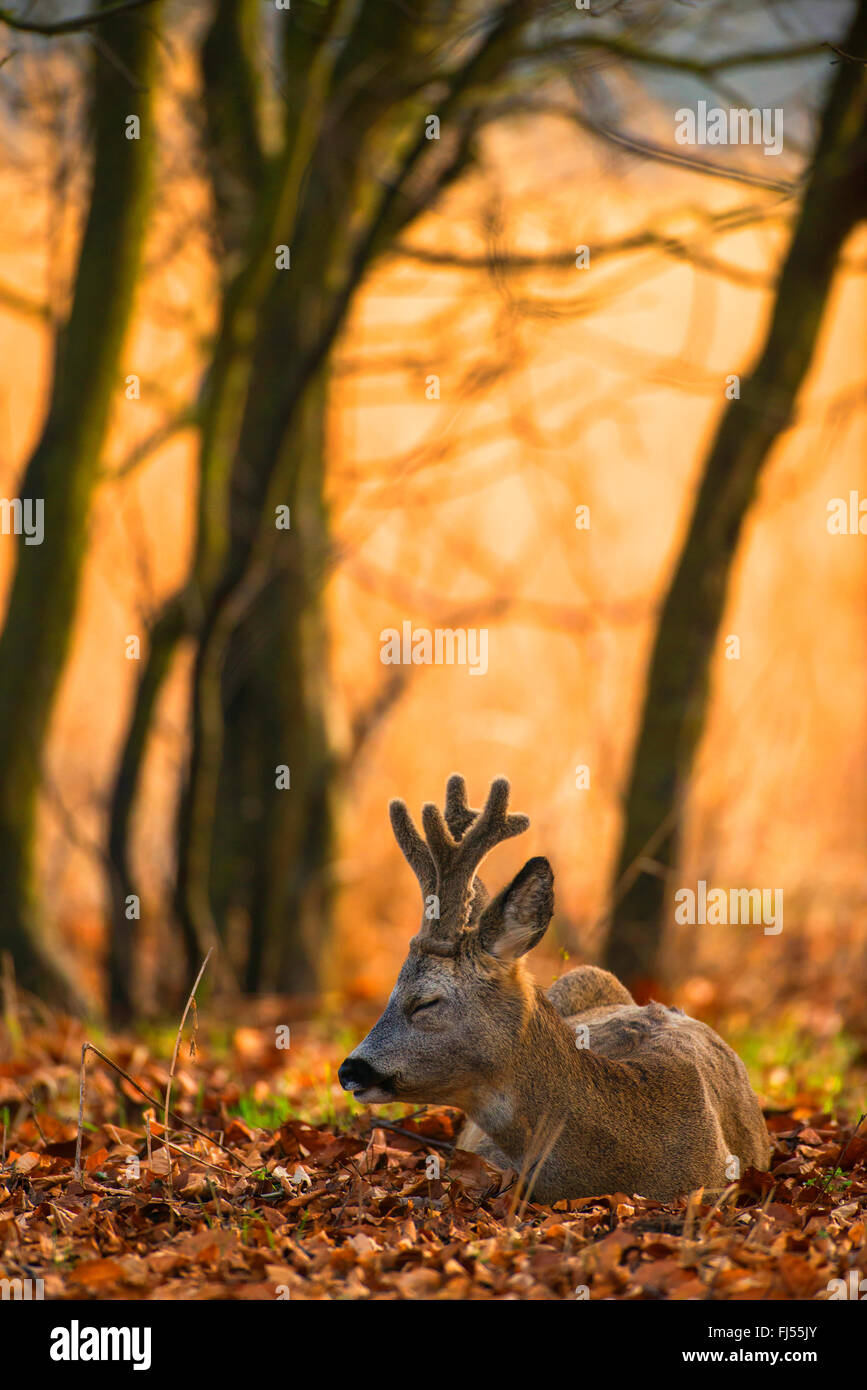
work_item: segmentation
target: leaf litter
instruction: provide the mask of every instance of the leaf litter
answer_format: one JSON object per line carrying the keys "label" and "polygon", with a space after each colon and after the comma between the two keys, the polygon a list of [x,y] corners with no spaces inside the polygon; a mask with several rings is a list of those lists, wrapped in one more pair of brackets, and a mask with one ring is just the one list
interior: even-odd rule
{"label": "leaf litter", "polygon": [[[0,1278],[43,1279],[47,1299],[151,1300],[176,1299],[424,1299],[811,1300],[828,1298],[830,1281],[867,1269],[867,1118],[814,1108],[808,1095],[766,1115],[774,1146],[770,1172],[747,1171],[723,1193],[696,1193],[667,1205],[635,1194],[615,1193],[544,1206],[522,1200],[515,1174],[502,1175],[477,1156],[453,1148],[462,1118],[457,1112],[429,1107],[384,1119],[350,1105],[333,1080],[336,1051],[312,1030],[294,1029],[291,1059],[270,1044],[267,1029],[236,1028],[227,1054],[200,1034],[194,1057],[187,1043],[170,1064],[140,1037],[114,1036],[89,1059],[82,1117],[80,1174],[76,1174],[77,1121],[74,1114],[83,1034],[78,1024],[46,1017],[0,1035]],[[170,1134],[165,1127],[171,1089]]]}

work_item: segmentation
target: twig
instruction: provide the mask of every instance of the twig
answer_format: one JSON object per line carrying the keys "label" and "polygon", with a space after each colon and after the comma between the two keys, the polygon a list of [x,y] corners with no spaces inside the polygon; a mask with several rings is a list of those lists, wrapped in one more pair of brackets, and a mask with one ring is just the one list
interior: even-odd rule
{"label": "twig", "polygon": [[[364,1180],[362,1175],[358,1167],[352,1159],[348,1159],[340,1166],[350,1170],[358,1180],[358,1194],[360,1194],[361,1186]],[[347,1193],[339,1211],[336,1215],[336,1223],[339,1225],[352,1195],[352,1179],[347,1184]],[[360,1206],[360,1197],[356,1204]]]}
{"label": "twig", "polygon": [[708,1212],[702,1224],[701,1231],[701,1239],[704,1240],[708,1235],[710,1221],[717,1212],[721,1212],[724,1206],[729,1202],[731,1198],[739,1189],[739,1182],[735,1181],[727,1186],[720,1195]]}
{"label": "twig", "polygon": [[593,923],[592,930],[594,934],[611,923],[614,911],[643,871],[642,864],[650,858],[664,841],[670,829],[676,822],[680,807],[675,806],[668,811],[660,823],[615,883],[611,895],[611,904],[601,916]]}
{"label": "twig", "polygon": [[[20,315],[50,322],[52,317],[51,306],[20,293],[17,289],[0,283],[0,306]],[[4,64],[13,54],[8,54],[0,63],[0,69]]]}
{"label": "twig", "polygon": [[432,1146],[451,1151],[456,1147],[455,1142],[436,1139],[410,1131],[392,1122],[380,1119],[372,1126],[371,1135],[373,1129],[382,1128],[400,1134],[413,1140],[422,1146]]}
{"label": "twig", "polygon": [[854,64],[863,65],[867,64],[867,59],[849,53],[827,40],[823,46],[828,48],[844,60]]}
{"label": "twig", "polygon": [[776,1182],[769,1191],[762,1205],[758,1216],[749,1231],[743,1243],[744,1248],[751,1243],[752,1238],[757,1234],[779,1185]]}
{"label": "twig", "polygon": [[222,1175],[246,1180],[245,1174],[221,1167],[192,1153],[163,1137],[158,1140],[168,1148],[184,1157],[189,1161],[197,1163],[209,1168]]}
{"label": "twig", "polygon": [[32,1096],[28,1093],[20,1082],[16,1083],[28,1103],[35,1126],[43,1143],[47,1145],[48,1141],[39,1121],[35,1101]]}
{"label": "twig", "polygon": [[[201,966],[189,996],[177,1031],[172,1061],[166,1089],[164,1131],[166,1138],[169,1131],[169,1116],[171,1092],[184,1025],[190,1008],[194,1006],[194,997],[214,948],[210,947]],[[172,1190],[171,1166],[169,1162],[168,1179],[169,1190]]]}
{"label": "twig", "polygon": [[[86,1053],[90,1050],[127,1081],[157,1112],[163,1103],[147,1093],[134,1078],[110,1057],[90,1042],[85,1042],[82,1047],[82,1057],[80,1079],[79,1118],[78,1135],[76,1147],[75,1176],[80,1179],[81,1175],[81,1165],[80,1158],[83,1127],[83,1108]],[[241,1164],[251,1173],[257,1170],[227,1145],[176,1112],[169,1110],[168,1115],[179,1124],[213,1144]]]}
{"label": "twig", "polygon": [[102,475],[106,481],[114,483],[125,478],[143,462],[177,434],[197,424],[197,416],[195,407],[186,407],[165,421],[136,444],[122,461],[111,470],[106,467],[102,468]]}
{"label": "twig", "polygon": [[14,30],[48,36],[61,35],[74,33],[99,23],[113,15],[120,15],[141,8],[153,2],[153,0],[116,0],[116,3],[107,5],[100,9],[59,20],[42,22],[27,19],[23,16],[16,15],[5,8],[0,9],[0,20]]}
{"label": "twig", "polygon": [[76,1179],[80,1180],[82,1175],[81,1166],[81,1145],[83,1130],[83,1115],[85,1083],[86,1056],[90,1044],[86,1041],[82,1046],[80,1069],[78,1128],[74,1171]]}

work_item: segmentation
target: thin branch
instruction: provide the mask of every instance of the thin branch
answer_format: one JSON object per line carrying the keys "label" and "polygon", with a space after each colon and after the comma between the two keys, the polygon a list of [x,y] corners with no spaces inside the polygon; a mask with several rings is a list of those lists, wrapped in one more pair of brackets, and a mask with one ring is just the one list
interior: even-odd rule
{"label": "thin branch", "polygon": [[[798,192],[797,184],[767,178],[743,169],[728,168],[720,164],[690,156],[681,155],[668,147],[644,140],[605,124],[594,121],[572,108],[561,107],[559,113],[595,136],[638,156],[674,166],[688,171],[764,189],[791,197]],[[537,104],[541,110],[544,104]]]}
{"label": "thin branch", "polygon": [[[700,269],[759,288],[768,288],[767,276],[729,265],[695,248],[693,241],[700,235],[704,243],[708,232],[736,231],[760,221],[770,221],[781,216],[779,208],[752,208],[730,211],[704,219],[705,225],[690,238],[647,229],[602,243],[589,242],[594,263],[609,256],[652,250],[686,261]],[[509,273],[519,273],[532,270],[574,269],[576,257],[575,249],[538,253],[487,253],[463,254],[401,242],[395,246],[394,253],[402,258],[424,264],[464,270],[492,269]]]}
{"label": "thin branch", "polygon": [[842,1173],[843,1169],[843,1160],[846,1156],[851,1145],[857,1136],[860,1128],[867,1116],[867,1112],[863,1112],[860,1116],[851,1135],[843,1147],[837,1162],[836,1166]]}
{"label": "thin branch", "polygon": [[[207,953],[191,990],[177,1031],[171,1065],[166,1090],[164,1126],[164,1135],[168,1137],[171,1092],[184,1025],[188,1014],[191,1007],[195,1007],[195,994],[214,948],[212,946]],[[171,1164],[169,1162],[168,1171],[168,1187],[172,1190]]]}
{"label": "thin branch", "polygon": [[30,20],[12,13],[4,8],[0,10],[0,21],[13,30],[45,36],[57,36],[81,31],[110,17],[139,9],[154,2],[154,0],[117,0],[117,3],[108,5],[101,9],[62,20],[50,21]]}
{"label": "thin branch", "polygon": [[0,306],[20,315],[49,322],[54,318],[53,310],[49,304],[33,299],[10,286],[0,284]]}
{"label": "thin branch", "polygon": [[134,446],[120,463],[114,469],[102,468],[102,476],[105,481],[113,483],[124,479],[153,454],[177,434],[198,425],[199,419],[197,407],[190,406],[183,409],[159,425]]}
{"label": "thin branch", "polygon": [[56,783],[46,768],[42,769],[42,782],[43,792],[47,799],[47,803],[56,813],[63,833],[74,848],[105,866],[109,861],[101,840],[82,831],[80,827],[81,811],[74,813],[66,804]]}
{"label": "thin branch", "polygon": [[[157,1112],[162,1102],[149,1095],[132,1076],[110,1057],[88,1040],[82,1046],[80,1073],[79,1118],[74,1172],[76,1178],[80,1179],[82,1175],[81,1162],[81,1145],[83,1134],[83,1114],[85,1091],[85,1077],[86,1059],[88,1051],[92,1052],[130,1084]],[[226,1153],[235,1161],[239,1162],[252,1173],[257,1170],[228,1145],[170,1109],[169,1116],[182,1127],[191,1131]]]}
{"label": "thin branch", "polygon": [[[160,1136],[159,1141],[168,1149],[180,1155],[192,1163],[196,1163],[211,1169],[225,1177],[230,1176],[247,1181],[245,1174],[221,1167],[197,1155],[170,1141],[164,1136]],[[171,1190],[171,1163],[169,1158],[167,1166],[169,1177],[169,1186]]]}
{"label": "thin branch", "polygon": [[355,557],[348,568],[354,579],[366,590],[412,611],[422,611],[440,626],[460,626],[469,621],[492,620],[508,615],[509,621],[534,623],[547,630],[573,632],[591,630],[602,616],[613,623],[631,624],[645,621],[655,610],[655,606],[642,599],[614,601],[610,603],[578,606],[515,595],[492,595],[467,602],[451,609],[442,598],[417,585],[407,583],[402,575],[390,572],[360,557]]}
{"label": "thin branch", "polygon": [[772,63],[796,61],[819,56],[831,45],[824,42],[811,42],[780,49],[745,50],[708,59],[691,58],[684,55],[667,54],[640,47],[627,39],[597,35],[581,35],[574,38],[563,37],[523,49],[523,57],[561,57],[572,51],[602,51],[628,62],[691,74],[698,77],[710,77],[728,69]]}
{"label": "thin branch", "polygon": [[455,1142],[437,1139],[402,1127],[395,1123],[377,1116],[371,1127],[371,1136],[374,1129],[383,1129],[411,1139],[422,1147],[436,1147],[451,1153],[456,1147]]}
{"label": "thin branch", "polygon": [[146,84],[140,82],[111,46],[96,32],[92,37],[93,45],[128,84],[135,91],[141,93],[147,90]]}
{"label": "thin branch", "polygon": [[677,819],[677,808],[671,808],[666,814],[632,861],[617,880],[612,891],[610,903],[606,910],[592,925],[591,936],[610,924],[615,908],[623,899],[633,884],[645,871],[645,865],[658,863],[650,858],[654,852],[663,842]]}
{"label": "thin branch", "polygon": [[401,665],[391,669],[367,704],[357,711],[352,721],[349,747],[341,761],[340,771],[346,777],[357,766],[361,755],[376,731],[383,723],[392,709],[406,690],[413,668]]}
{"label": "thin branch", "polygon": [[824,45],[845,61],[856,64],[863,65],[867,64],[867,58],[849,54],[829,41]]}

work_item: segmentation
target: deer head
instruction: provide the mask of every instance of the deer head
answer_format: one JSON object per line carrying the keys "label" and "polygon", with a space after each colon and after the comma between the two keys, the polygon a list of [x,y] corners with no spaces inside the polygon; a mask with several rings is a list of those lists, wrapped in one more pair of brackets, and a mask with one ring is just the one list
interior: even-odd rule
{"label": "deer head", "polygon": [[511,1040],[519,1034],[532,1003],[532,986],[519,961],[543,936],[553,912],[553,873],[546,858],[531,858],[509,885],[491,899],[476,874],[483,859],[496,845],[524,831],[530,825],[527,816],[507,813],[509,785],[505,779],[494,780],[482,812],[468,808],[464,778],[454,775],[447,784],[444,816],[433,803],[423,806],[421,837],[403,801],[392,801],[389,810],[395,836],[420,885],[423,902],[422,920],[382,1017],[339,1069],[340,1084],[365,1103],[400,1101],[452,1104],[469,1111],[488,1090],[493,1091],[508,1060]]}

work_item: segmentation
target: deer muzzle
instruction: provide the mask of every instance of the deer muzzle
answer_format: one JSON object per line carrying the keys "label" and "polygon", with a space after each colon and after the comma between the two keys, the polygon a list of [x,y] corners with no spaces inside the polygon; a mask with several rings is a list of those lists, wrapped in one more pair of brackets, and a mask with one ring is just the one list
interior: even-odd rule
{"label": "deer muzzle", "polygon": [[351,1054],[341,1065],[338,1071],[338,1078],[343,1089],[352,1093],[355,1099],[363,1103],[384,1103],[395,1099],[391,1078],[382,1074],[363,1058]]}

